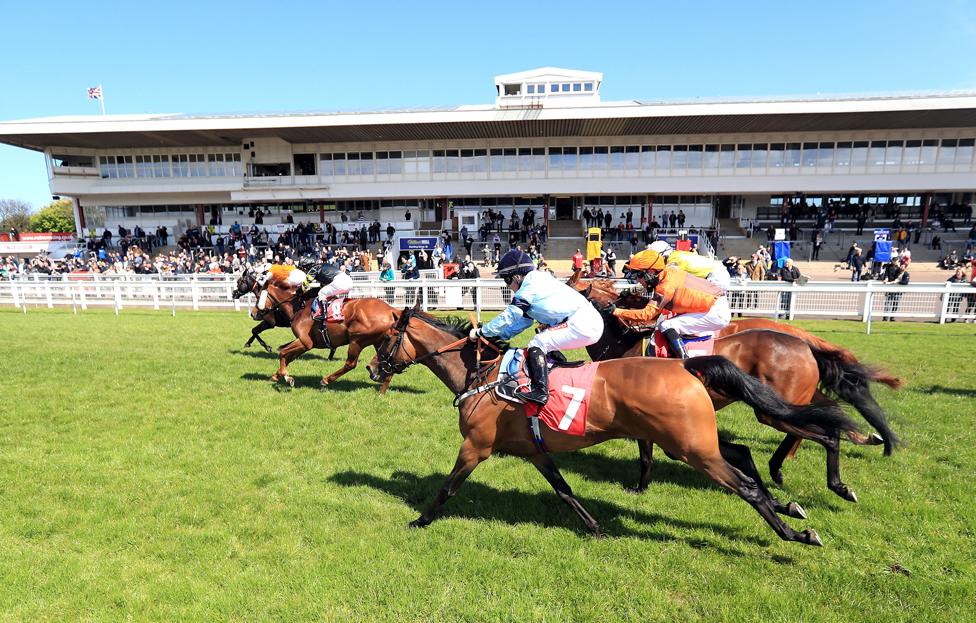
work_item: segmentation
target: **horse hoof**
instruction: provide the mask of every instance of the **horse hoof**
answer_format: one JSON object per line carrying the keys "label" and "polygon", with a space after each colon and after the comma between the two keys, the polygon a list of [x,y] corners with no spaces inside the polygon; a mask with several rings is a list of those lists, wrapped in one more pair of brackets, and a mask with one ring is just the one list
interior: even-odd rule
{"label": "horse hoof", "polygon": [[290,387],[294,388],[295,384],[295,381],[293,377],[287,376],[286,375],[285,380]]}
{"label": "horse hoof", "polygon": [[251,344],[249,343],[245,343],[243,347],[244,349],[250,348]]}
{"label": "horse hoof", "polygon": [[598,525],[591,529],[591,534],[592,538],[597,539],[601,539],[605,538],[605,536],[600,529]]}
{"label": "horse hoof", "polygon": [[880,445],[884,443],[884,439],[880,435],[876,433],[871,433],[867,438],[866,445]]}
{"label": "horse hoof", "polygon": [[647,487],[625,487],[625,492],[634,495],[641,495],[646,491]]}
{"label": "horse hoof", "polygon": [[787,512],[788,516],[799,519],[808,519],[804,509],[798,503],[794,502],[790,502],[787,507]]}
{"label": "horse hoof", "polygon": [[273,352],[272,348],[270,346],[266,346],[264,347],[265,351],[269,354],[272,354]]}
{"label": "horse hoof", "polygon": [[408,527],[413,529],[417,529],[424,528],[428,525],[428,522],[424,522],[421,518],[417,518],[419,519],[409,522]]}
{"label": "horse hoof", "polygon": [[855,493],[851,488],[846,485],[842,485],[832,489],[838,496],[848,501],[853,503],[857,503],[858,499]]}
{"label": "horse hoof", "polygon": [[323,387],[327,387],[329,384],[329,379],[324,377],[320,380],[320,386]]}
{"label": "horse hoof", "polygon": [[771,478],[776,484],[782,486],[783,484],[783,478],[781,470],[771,470],[770,472]]}
{"label": "horse hoof", "polygon": [[809,545],[820,547],[824,545],[823,544],[818,534],[815,530],[811,529],[806,529],[802,533],[805,539],[804,542]]}
{"label": "horse hoof", "polygon": [[271,380],[276,383],[278,382],[280,378],[278,374],[275,374],[271,376],[270,379]]}

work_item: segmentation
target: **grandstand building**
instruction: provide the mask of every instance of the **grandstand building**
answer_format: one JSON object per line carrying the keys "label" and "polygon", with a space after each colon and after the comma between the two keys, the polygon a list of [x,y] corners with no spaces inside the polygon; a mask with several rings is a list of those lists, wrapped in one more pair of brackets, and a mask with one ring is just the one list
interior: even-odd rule
{"label": "grandstand building", "polygon": [[170,114],[59,117],[0,122],[0,142],[45,153],[52,194],[74,199],[79,233],[89,235],[105,228],[167,225],[172,233],[212,222],[251,224],[253,209],[261,206],[266,226],[286,221],[377,220],[404,228],[479,227],[482,210],[490,208],[506,215],[532,208],[554,235],[579,235],[583,209],[611,211],[615,228],[630,209],[636,225],[680,208],[687,216],[687,226],[736,225],[801,194],[812,205],[840,197],[851,202],[907,206],[923,219],[930,204],[968,204],[976,182],[976,93],[685,102],[601,101],[602,73],[545,68],[495,77],[495,103],[448,108],[346,113],[190,116]]}

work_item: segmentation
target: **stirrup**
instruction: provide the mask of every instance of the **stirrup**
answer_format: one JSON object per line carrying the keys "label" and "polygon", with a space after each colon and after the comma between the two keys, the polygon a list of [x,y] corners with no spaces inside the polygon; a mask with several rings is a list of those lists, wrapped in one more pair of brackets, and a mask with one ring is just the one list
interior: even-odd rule
{"label": "stirrup", "polygon": [[530,390],[514,392],[515,397],[526,402],[531,402],[541,407],[547,403],[549,396],[548,390],[544,390],[533,388],[528,389]]}

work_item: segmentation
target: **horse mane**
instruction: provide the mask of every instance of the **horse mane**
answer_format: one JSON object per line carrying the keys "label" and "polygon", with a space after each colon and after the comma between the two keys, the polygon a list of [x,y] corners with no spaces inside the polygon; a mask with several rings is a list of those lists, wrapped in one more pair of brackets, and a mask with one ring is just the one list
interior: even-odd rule
{"label": "horse mane", "polygon": [[[414,315],[430,325],[460,338],[468,336],[473,326],[470,320],[459,316],[447,316],[443,318],[439,318],[418,310]],[[510,347],[510,343],[500,338],[490,338],[486,336],[483,338],[488,341],[502,351],[506,350]]]}

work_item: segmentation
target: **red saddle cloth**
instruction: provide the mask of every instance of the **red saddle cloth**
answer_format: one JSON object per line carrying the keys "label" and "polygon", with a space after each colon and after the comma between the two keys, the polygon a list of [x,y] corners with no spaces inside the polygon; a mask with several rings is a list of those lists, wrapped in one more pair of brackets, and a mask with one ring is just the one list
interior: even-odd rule
{"label": "red saddle cloth", "polygon": [[328,303],[326,311],[326,321],[330,323],[339,323],[344,321],[344,306],[349,300],[345,298],[337,298]]}
{"label": "red saddle cloth", "polygon": [[600,362],[588,363],[578,367],[557,367],[549,370],[549,398],[545,406],[540,409],[533,403],[525,403],[524,407],[527,416],[537,416],[551,429],[582,437],[586,431],[586,421],[593,380]]}

